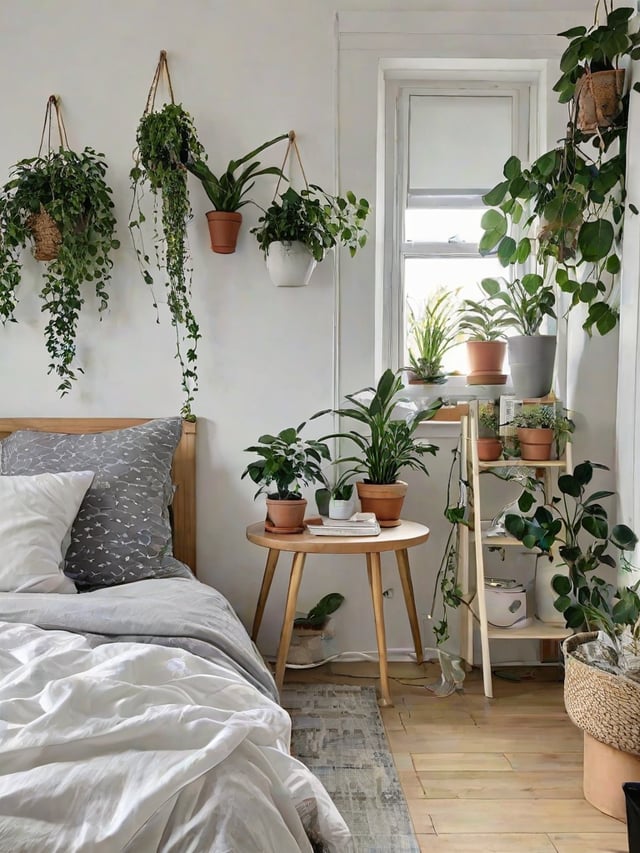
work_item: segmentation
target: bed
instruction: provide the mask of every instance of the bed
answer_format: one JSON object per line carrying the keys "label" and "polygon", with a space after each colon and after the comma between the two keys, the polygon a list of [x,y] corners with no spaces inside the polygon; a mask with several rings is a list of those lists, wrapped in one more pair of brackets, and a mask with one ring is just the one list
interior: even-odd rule
{"label": "bed", "polygon": [[105,853],[161,851],[165,853],[252,853],[353,850],[348,830],[320,782],[289,754],[290,719],[279,703],[274,681],[233,610],[220,593],[196,580],[195,572],[195,424],[174,419],[0,420],[0,559],[0,833],[0,853]]}

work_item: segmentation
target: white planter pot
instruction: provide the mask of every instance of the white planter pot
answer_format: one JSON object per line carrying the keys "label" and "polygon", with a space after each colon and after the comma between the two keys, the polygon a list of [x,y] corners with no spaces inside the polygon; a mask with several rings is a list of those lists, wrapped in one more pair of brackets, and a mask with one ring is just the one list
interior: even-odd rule
{"label": "white planter pot", "polygon": [[543,622],[562,627],[566,624],[563,614],[554,608],[554,603],[558,596],[551,586],[552,577],[557,574],[568,575],[568,568],[553,547],[552,552],[553,556],[551,560],[544,556],[538,558],[536,566],[535,581],[535,602],[536,616]]}
{"label": "white planter pot", "polygon": [[294,241],[292,242],[273,242],[269,245],[266,260],[267,269],[271,280],[274,285],[280,287],[297,287],[307,285],[317,262],[309,250],[302,242]]}
{"label": "white planter pot", "polygon": [[339,500],[331,498],[329,504],[329,518],[334,519],[342,520],[350,518],[353,514],[355,510],[355,499],[353,498],[347,501],[343,500]]}

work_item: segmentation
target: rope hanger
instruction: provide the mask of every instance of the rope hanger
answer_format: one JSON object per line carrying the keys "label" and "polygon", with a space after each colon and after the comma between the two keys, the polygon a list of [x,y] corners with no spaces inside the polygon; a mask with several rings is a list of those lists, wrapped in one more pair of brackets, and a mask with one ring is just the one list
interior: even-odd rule
{"label": "rope hanger", "polygon": [[273,202],[276,199],[282,179],[284,175],[284,170],[293,147],[305,184],[306,190],[309,191],[309,186],[296,140],[296,134],[294,130],[290,130],[288,136],[288,142],[287,147],[280,171],[280,173],[273,198]]}
{"label": "rope hanger", "polygon": [[42,130],[40,143],[37,157],[41,156],[46,134],[47,140],[47,154],[51,154],[51,142],[54,110],[59,140],[59,147],[69,149],[69,145],[61,109],[58,96],[52,94],[47,101],[45,112],[45,116]]}
{"label": "rope hanger", "polygon": [[167,55],[167,51],[163,49],[160,52],[159,58],[148,95],[144,113],[145,116],[154,110],[157,91],[161,78],[164,75],[167,84],[172,105],[175,104],[174,94],[168,64]]}

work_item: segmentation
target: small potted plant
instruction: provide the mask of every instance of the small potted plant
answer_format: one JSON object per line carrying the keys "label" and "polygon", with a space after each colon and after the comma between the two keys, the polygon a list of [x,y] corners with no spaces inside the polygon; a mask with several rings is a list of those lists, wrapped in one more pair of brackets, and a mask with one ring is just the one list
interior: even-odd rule
{"label": "small potted plant", "polygon": [[544,282],[542,276],[532,273],[509,281],[502,279],[488,278],[482,279],[481,286],[491,302],[499,305],[508,324],[521,334],[509,336],[507,340],[511,375],[515,394],[521,398],[539,398],[548,394],[552,386],[556,344],[556,335],[542,335],[539,330],[545,317],[555,317],[555,295],[552,285]]}
{"label": "small potted plant", "polygon": [[478,404],[478,433],[477,446],[478,458],[482,461],[495,461],[501,457],[503,450],[502,442],[499,436],[499,427],[498,418],[496,414],[496,407],[494,403],[487,402]]}
{"label": "small potted plant", "polygon": [[552,447],[555,441],[557,449],[562,453],[563,441],[569,440],[573,427],[573,422],[564,415],[557,415],[550,407],[539,405],[526,409],[515,415],[511,423],[515,427],[520,449],[521,458],[528,461],[545,461],[551,459]]}
{"label": "small potted plant", "polygon": [[267,495],[267,516],[265,524],[265,530],[281,533],[302,532],[307,500],[301,495],[301,487],[324,481],[321,464],[330,458],[329,447],[322,441],[301,439],[300,433],[306,423],[302,423],[296,428],[287,428],[275,435],[266,434],[259,437],[257,445],[246,448],[246,452],[256,453],[259,458],[249,463],[240,478],[247,476],[255,483],[260,485],[255,497],[262,493]]}
{"label": "small potted plant", "polygon": [[510,321],[505,315],[504,306],[497,304],[492,305],[487,301],[481,301],[466,299],[460,309],[459,330],[467,336],[466,347],[470,370],[467,376],[467,385],[484,384],[502,385],[506,383],[507,375],[503,371],[506,349],[505,330],[511,325]]}
{"label": "small potted plant", "polygon": [[297,665],[308,665],[323,662],[327,655],[327,641],[333,637],[333,631],[331,625],[331,617],[341,606],[344,601],[344,596],[336,592],[325,595],[305,614],[299,615],[294,619],[293,632],[286,663]]}
{"label": "small potted plant", "polygon": [[[402,505],[408,488],[406,482],[398,480],[399,473],[406,468],[429,474],[423,457],[436,454],[438,449],[435,445],[419,440],[415,434],[419,425],[433,417],[444,402],[440,398],[433,400],[425,410],[412,405],[407,417],[394,417],[396,406],[400,403],[403,384],[400,376],[389,369],[383,373],[375,387],[369,387],[345,396],[351,407],[335,410],[338,416],[352,420],[368,429],[370,434],[364,435],[356,429],[325,436],[323,440],[334,438],[348,440],[355,445],[358,454],[337,459],[337,464],[349,464],[350,474],[363,474],[365,479],[355,483],[363,512],[374,512],[382,528],[399,525]],[[318,417],[334,410],[323,410],[312,417]]]}
{"label": "small potted plant", "polygon": [[328,513],[330,519],[349,519],[355,510],[354,487],[353,482],[349,482],[352,476],[352,471],[346,471],[341,473],[330,488],[330,497]]}
{"label": "small potted plant", "polygon": [[[14,322],[18,288],[22,274],[22,252],[32,244],[34,257],[42,263],[43,286],[40,295],[47,320],[44,331],[45,345],[50,359],[49,371],[57,377],[60,395],[67,393],[81,368],[75,366],[77,327],[80,311],[85,301],[85,286],[95,289],[99,312],[105,311],[108,303],[107,285],[111,277],[112,261],[111,254],[120,244],[115,238],[116,222],[113,211],[112,191],[105,179],[107,168],[103,155],[88,147],[79,152],[70,150],[65,135],[60,141],[60,147],[18,162],[11,168],[9,181],[0,189],[0,320]],[[50,96],[46,116],[59,109],[56,96]]]}
{"label": "small potted plant", "polygon": [[351,191],[347,191],[344,197],[331,195],[317,185],[311,185],[299,193],[290,187],[266,209],[258,221],[259,225],[252,230],[264,255],[271,280],[277,286],[303,286],[307,284],[317,263],[323,260],[328,250],[338,246],[347,247],[352,257],[366,244],[367,234],[364,225],[370,211],[369,203],[365,198],[358,199]]}
{"label": "small potted plant", "polygon": [[[264,143],[239,159],[230,161],[225,172],[217,177],[210,169],[202,156],[193,156],[187,159],[186,167],[200,182],[214,209],[206,213],[210,233],[211,249],[217,253],[227,254],[235,252],[239,230],[242,222],[242,214],[238,211],[252,200],[245,196],[254,187],[256,177],[267,175],[281,175],[281,170],[276,166],[261,168],[259,161],[249,162],[261,152],[287,137],[286,132]],[[248,163],[244,169],[237,171]]]}
{"label": "small potted plant", "polygon": [[457,312],[452,302],[456,297],[449,291],[442,291],[434,294],[424,305],[421,312],[417,314],[409,307],[409,383],[441,384],[446,381],[447,376],[443,368],[443,358],[458,342],[459,328]]}

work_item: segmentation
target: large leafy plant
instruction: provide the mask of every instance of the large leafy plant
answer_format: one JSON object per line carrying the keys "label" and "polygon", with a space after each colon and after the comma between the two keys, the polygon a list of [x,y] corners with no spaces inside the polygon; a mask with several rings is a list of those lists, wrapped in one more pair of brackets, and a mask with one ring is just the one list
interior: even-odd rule
{"label": "large leafy plant", "polygon": [[354,394],[345,395],[351,406],[334,410],[325,410],[316,414],[314,418],[332,411],[340,417],[353,420],[368,429],[368,436],[355,429],[326,436],[324,440],[331,438],[350,440],[359,451],[358,455],[342,457],[336,461],[340,464],[350,464],[349,471],[354,474],[364,474],[367,482],[375,484],[390,484],[396,482],[400,471],[407,468],[429,474],[423,457],[436,454],[439,447],[419,440],[415,434],[419,424],[432,418],[444,402],[439,398],[431,402],[427,408],[411,411],[406,418],[395,417],[396,405],[400,403],[403,386],[401,377],[389,369],[383,373],[375,387],[368,387]]}
{"label": "large leafy plant", "polygon": [[[549,504],[539,505],[531,516],[510,514],[506,516],[505,525],[508,532],[529,548],[536,549],[545,557],[552,559],[556,550],[569,574],[556,574],[552,580],[552,587],[558,595],[554,605],[564,615],[568,628],[604,629],[613,639],[626,625],[635,625],[640,617],[640,600],[637,593],[637,585],[618,591],[595,573],[602,566],[616,568],[616,560],[610,551],[611,547],[619,552],[623,563],[625,553],[634,549],[638,541],[637,536],[626,524],[610,525],[607,511],[601,501],[614,495],[612,491],[600,490],[588,493],[587,488],[592,480],[594,469],[607,469],[602,465],[587,461],[577,465],[571,474],[561,475],[558,479],[559,496],[554,496]],[[535,502],[533,488],[528,488],[522,494],[517,504],[522,513],[529,513]]]}
{"label": "large leafy plant", "polygon": [[137,131],[137,161],[130,174],[133,197],[129,226],[144,280],[153,287],[154,278],[151,272],[151,257],[144,244],[142,225],[147,220],[141,206],[146,189],[151,193],[153,200],[152,212],[154,255],[155,265],[166,274],[167,303],[176,335],[177,358],[181,368],[182,386],[186,396],[181,413],[186,417],[192,417],[191,407],[197,387],[197,344],[200,337],[200,330],[191,306],[191,263],[187,237],[187,223],[192,217],[187,181],[187,162],[200,158],[203,153],[192,118],[180,104],[169,103],[160,110],[146,112],[140,120]]}
{"label": "large leafy plant", "polygon": [[[206,194],[216,211],[235,212],[252,200],[246,197],[255,184],[255,179],[260,176],[267,175],[283,175],[279,167],[267,167],[260,169],[260,161],[249,162],[264,150],[287,137],[286,132],[264,143],[239,159],[230,161],[225,172],[218,176],[213,173],[203,158],[195,156],[187,159],[186,165],[188,170],[199,179]],[[237,170],[249,163],[241,172]]]}
{"label": "large leafy plant", "polygon": [[60,231],[56,257],[44,263],[43,274],[44,283],[40,295],[47,318],[44,332],[46,348],[50,359],[49,369],[59,380],[58,390],[63,395],[69,391],[82,368],[75,366],[77,325],[80,311],[85,301],[87,285],[95,291],[100,313],[106,309],[108,302],[107,286],[113,264],[110,253],[120,245],[114,237],[116,222],[113,212],[112,192],[105,179],[107,168],[102,155],[90,148],[77,152],[62,146],[43,155],[21,160],[12,167],[9,180],[0,190],[0,319],[16,322],[17,289],[22,277],[21,253],[33,241],[33,216],[45,210]]}
{"label": "large leafy plant", "polygon": [[327,251],[338,245],[345,246],[353,257],[358,249],[366,244],[367,234],[364,224],[370,212],[369,202],[363,198],[358,200],[353,192],[347,191],[344,197],[331,195],[318,186],[313,184],[299,193],[290,186],[279,198],[274,200],[259,219],[259,225],[252,230],[265,257],[272,242],[287,242],[300,241],[308,248],[316,261],[322,261]]}
{"label": "large leafy plant", "polygon": [[249,476],[254,483],[259,484],[259,488],[255,495],[266,493],[270,499],[287,500],[301,499],[301,486],[325,481],[321,468],[322,462],[330,459],[329,449],[323,441],[302,439],[300,433],[305,425],[304,421],[296,428],[291,427],[283,430],[276,435],[266,434],[259,437],[258,444],[246,448],[246,452],[257,453],[258,458],[248,464],[241,477]]}
{"label": "large leafy plant", "polygon": [[503,279],[486,278],[481,281],[481,287],[487,296],[490,303],[494,303],[501,311],[502,323],[509,327],[515,328],[520,335],[529,336],[537,334],[545,317],[556,317],[554,308],[555,298],[552,286],[544,282],[543,277],[533,272],[511,281]]}

